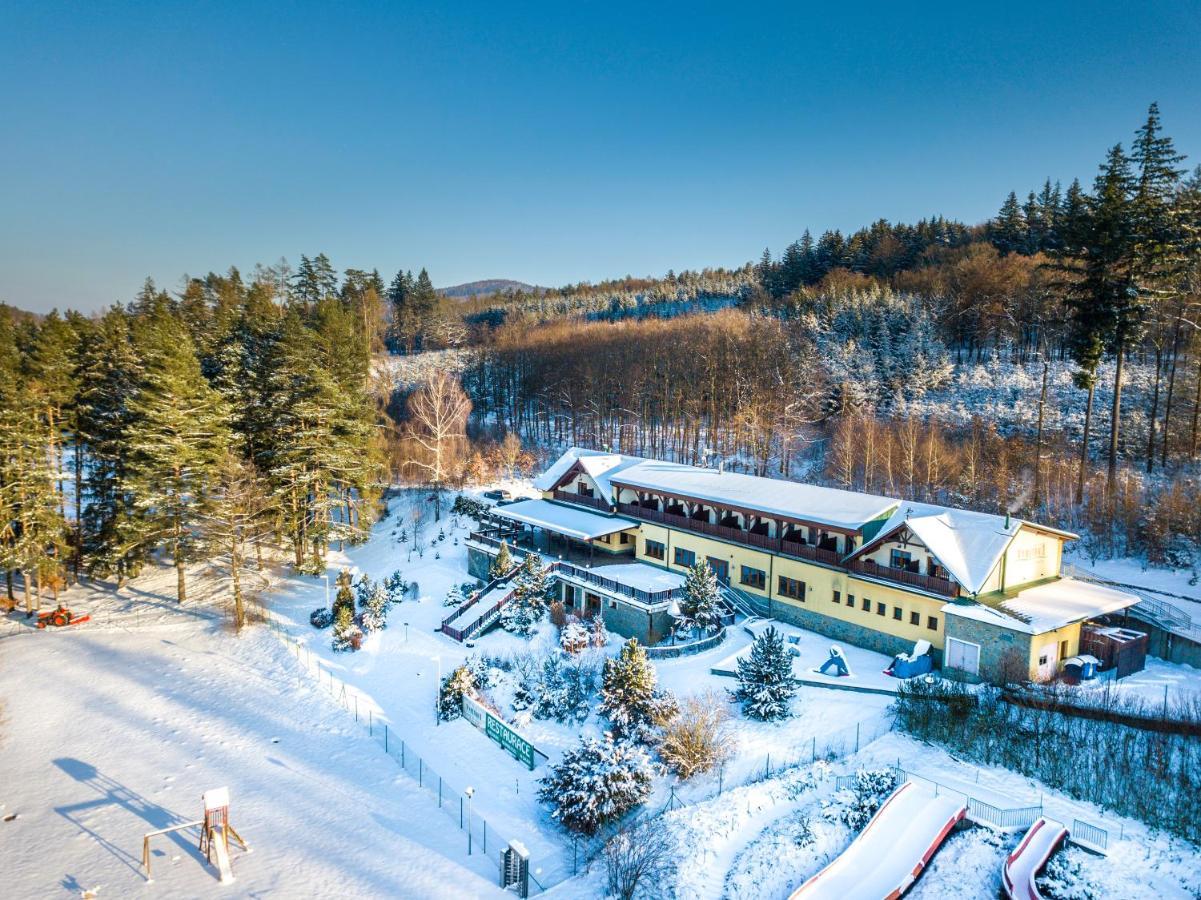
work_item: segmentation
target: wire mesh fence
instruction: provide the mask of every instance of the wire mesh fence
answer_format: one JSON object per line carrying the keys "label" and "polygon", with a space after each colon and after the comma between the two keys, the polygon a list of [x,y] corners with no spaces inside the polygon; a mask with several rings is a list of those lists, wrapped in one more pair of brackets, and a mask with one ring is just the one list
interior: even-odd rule
{"label": "wire mesh fence", "polygon": [[[376,717],[372,704],[354,688],[321,665],[321,660],[294,638],[282,624],[270,617],[267,621],[269,628],[295,658],[303,670],[335,700],[398,765],[416,784],[430,795],[448,823],[461,831],[469,855],[482,854],[496,864],[498,881],[502,874],[501,853],[510,842],[473,807],[469,787],[445,778],[435,769],[387,722]],[[533,873],[542,869],[531,860],[529,877],[533,888],[543,890],[571,874],[566,872],[538,877]],[[546,871],[557,873],[559,868],[547,866]]]}
{"label": "wire mesh fence", "polygon": [[809,741],[802,742],[789,752],[765,754],[748,765],[740,761],[736,771],[725,765],[719,767],[713,779],[707,782],[677,783],[669,786],[670,795],[665,808],[670,810],[680,805],[690,805],[720,796],[725,791],[768,780],[794,768],[811,765],[820,760],[833,761],[849,756],[892,730],[891,722],[886,719],[874,718],[861,721],[820,737],[812,736]]}

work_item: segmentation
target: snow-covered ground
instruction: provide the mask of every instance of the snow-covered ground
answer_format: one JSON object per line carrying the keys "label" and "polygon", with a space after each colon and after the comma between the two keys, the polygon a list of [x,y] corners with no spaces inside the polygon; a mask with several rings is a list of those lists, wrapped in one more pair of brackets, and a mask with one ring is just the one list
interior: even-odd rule
{"label": "snow-covered ground", "polygon": [[99,886],[99,897],[158,896],[173,898],[211,896],[219,889],[216,873],[196,850],[197,828],[152,841],[153,883],[146,884],[141,867],[143,833],[202,817],[201,792],[226,785],[232,793],[231,823],[252,847],[249,854],[233,849],[234,884],[225,896],[337,897],[358,896],[480,897],[498,894],[495,864],[479,855],[470,856],[457,828],[432,825],[439,817],[435,804],[307,677],[276,639],[261,627],[234,637],[222,612],[209,605],[201,580],[193,580],[193,602],[181,610],[173,605],[174,571],[157,569],[117,595],[109,584],[74,589],[65,597],[77,611],[94,611],[97,621],[58,631],[23,633],[0,639],[0,745],[7,773],[0,796],[0,864],[5,898],[70,897]]}
{"label": "snow-covered ground", "polygon": [[[93,612],[93,622],[60,632],[32,632],[21,619],[9,619],[0,635],[0,747],[13,774],[0,796],[0,849],[6,897],[69,896],[100,884],[102,897],[145,891],[174,897],[208,895],[218,882],[194,850],[195,834],[155,839],[155,882],[146,888],[139,870],[142,832],[198,817],[200,792],[228,784],[233,796],[233,822],[254,851],[234,854],[235,895],[472,897],[496,894],[496,854],[504,840],[519,839],[530,849],[534,876],[559,896],[592,897],[604,892],[603,865],[587,865],[535,798],[547,762],[531,772],[464,720],[438,724],[434,711],[439,677],[472,655],[499,658],[555,645],[554,628],[546,623],[531,640],[495,631],[466,648],[438,632],[448,590],[467,581],[465,537],[474,524],[446,514],[435,524],[426,491],[403,491],[365,545],[330,553],[330,589],[340,567],[380,579],[397,571],[419,587],[390,611],[386,630],[368,637],[359,653],[333,653],[328,632],[310,627],[308,613],[326,605],[326,579],[275,574],[261,590],[277,630],[253,627],[239,638],[231,633],[219,601],[221,581],[197,569],[184,608],[173,603],[174,572],[153,569],[116,594],[108,584],[74,588],[66,598],[78,611]],[[782,897],[844,849],[854,835],[823,813],[830,789],[814,760],[834,751],[834,771],[891,764],[1001,807],[1043,804],[1048,814],[1067,822],[1079,817],[1114,834],[1109,857],[1082,860],[1087,877],[1122,888],[1115,896],[1187,896],[1201,889],[1198,850],[1126,820],[1115,820],[1005,770],[979,769],[888,731],[890,697],[806,685],[799,690],[790,719],[772,724],[748,721],[731,706],[734,754],[720,770],[685,782],[661,775],[644,810],[680,848],[680,859],[664,888],[680,897]],[[991,836],[977,828],[954,836],[913,890],[915,896],[994,896],[1001,860],[1020,835]],[[694,656],[655,662],[661,686],[681,696],[712,691],[720,703],[733,682],[710,671],[748,647],[752,637],[736,626],[721,645]],[[580,739],[605,727],[593,711],[581,724],[516,716],[519,730],[554,762]],[[467,854],[465,836],[430,791],[440,777],[450,809],[471,785],[473,811],[489,823],[488,853]],[[1194,670],[1154,661],[1125,688],[1155,699],[1167,684],[1186,689],[1196,683]],[[846,647],[857,679],[883,682],[884,657]],[[822,662],[829,639],[796,630],[806,667]],[[413,540],[413,508],[425,508],[425,524]],[[402,755],[410,774],[418,757],[425,788],[397,764]],[[513,699],[507,685],[494,696],[505,711]],[[384,754],[378,729],[387,725],[391,756]],[[517,495],[529,493],[528,483],[503,485]]]}
{"label": "snow-covered ground", "polygon": [[[331,556],[331,571],[343,566],[377,580],[399,570],[407,581],[417,581],[420,590],[390,611],[387,629],[368,638],[359,653],[333,653],[327,631],[318,632],[307,623],[310,611],[325,604],[325,585],[322,579],[286,578],[272,594],[272,611],[326,671],[358,691],[405,744],[455,789],[475,787],[473,806],[503,840],[518,839],[529,848],[538,879],[547,886],[569,877],[574,869],[572,844],[536,801],[537,781],[545,772],[545,764],[531,772],[464,720],[438,724],[434,714],[438,677],[472,656],[496,657],[554,646],[554,631],[548,624],[531,640],[494,630],[466,647],[438,632],[438,625],[451,612],[441,602],[452,586],[467,582],[465,537],[474,526],[471,520],[447,516],[423,527],[419,551],[411,538],[412,504],[425,502],[425,492],[404,492],[391,503],[390,514],[366,544]],[[736,753],[721,771],[677,786],[661,778],[652,803],[667,802],[674,785],[677,797],[708,797],[722,788],[825,752],[831,746],[853,750],[857,739],[864,743],[884,730],[889,697],[805,687],[795,701],[796,717],[781,723],[758,723],[735,716],[732,732]],[[714,690],[721,698],[733,682],[709,673],[714,663],[749,645],[751,637],[733,628],[727,641],[706,653],[656,663],[661,686],[681,696]],[[582,724],[521,717],[519,731],[554,763],[584,735],[599,735],[605,726],[594,713]],[[621,641],[614,635],[606,651],[616,653]],[[507,488],[518,495],[523,486],[511,483]]]}

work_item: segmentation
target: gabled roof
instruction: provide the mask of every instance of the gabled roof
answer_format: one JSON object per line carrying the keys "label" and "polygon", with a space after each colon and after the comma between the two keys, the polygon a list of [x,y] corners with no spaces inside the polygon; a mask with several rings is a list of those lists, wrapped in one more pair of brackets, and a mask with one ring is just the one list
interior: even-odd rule
{"label": "gabled roof", "polygon": [[1105,586],[1069,578],[1062,578],[1021,590],[1013,597],[994,604],[951,602],[941,608],[944,613],[994,624],[1008,629],[1030,634],[1042,634],[1070,624],[1114,612],[1138,604],[1138,596]]}
{"label": "gabled roof", "polygon": [[852,557],[869,552],[904,528],[908,528],[938,560],[967,593],[976,594],[981,590],[1007,548],[1022,527],[1026,527],[1049,532],[1070,539],[1076,535],[1020,519],[914,502],[902,502],[875,537],[853,553]]}
{"label": "gabled roof", "polygon": [[645,461],[641,458],[575,447],[566,451],[544,472],[534,480],[534,486],[540,490],[552,490],[572,469],[576,467],[588,474],[596,484],[598,489],[607,500],[612,500],[613,494],[610,478],[614,473]]}
{"label": "gabled roof", "polygon": [[677,495],[719,505],[746,509],[772,516],[805,520],[848,531],[858,531],[868,522],[883,516],[897,504],[897,499],[796,482],[660,461],[646,460],[609,475],[611,481],[622,486]]}

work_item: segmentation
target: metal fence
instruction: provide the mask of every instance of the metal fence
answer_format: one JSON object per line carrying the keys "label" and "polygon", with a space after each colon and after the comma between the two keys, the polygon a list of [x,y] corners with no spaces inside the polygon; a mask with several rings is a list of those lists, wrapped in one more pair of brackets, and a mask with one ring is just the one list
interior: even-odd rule
{"label": "metal fence", "polygon": [[1108,848],[1110,834],[1109,830],[1078,819],[1074,819],[1070,831],[1070,837],[1074,842],[1106,852]]}
{"label": "metal fence", "polygon": [[[497,869],[498,883],[502,873],[501,853],[510,842],[474,808],[465,788],[445,778],[431,766],[386,721],[376,722],[373,709],[368,702],[360,703],[360,693],[321,665],[321,660],[294,638],[287,629],[270,616],[267,621],[271,631],[294,656],[300,666],[347,711],[377,744],[423,789],[434,799],[448,821],[462,830],[469,855],[478,853],[490,856]],[[532,873],[539,870],[531,859],[530,883],[539,890],[558,882],[571,873],[544,874],[541,881]]]}
{"label": "metal fence", "polygon": [[[905,770],[899,764],[891,767],[902,780],[921,781],[931,786],[936,796],[941,793],[954,794],[965,798],[968,819],[1002,830],[1028,829],[1045,811],[1041,799],[1038,805],[1001,808],[973,796],[959,788],[949,786],[936,780]],[[1107,850],[1113,829],[1097,825],[1075,818],[1069,831],[1070,840],[1083,846],[1103,852]],[[836,789],[854,787],[854,774],[836,778]],[[1119,824],[1118,835],[1120,840],[1123,830]]]}
{"label": "metal fence", "polygon": [[819,760],[835,761],[856,752],[862,747],[890,732],[893,726],[886,720],[865,720],[827,735],[821,739],[814,737],[791,752],[766,754],[745,768],[740,766],[741,774],[737,776],[727,772],[724,765],[718,769],[715,781],[690,783],[679,781],[669,786],[670,796],[666,808],[702,802],[721,795],[724,791],[764,781],[797,767],[811,765]]}

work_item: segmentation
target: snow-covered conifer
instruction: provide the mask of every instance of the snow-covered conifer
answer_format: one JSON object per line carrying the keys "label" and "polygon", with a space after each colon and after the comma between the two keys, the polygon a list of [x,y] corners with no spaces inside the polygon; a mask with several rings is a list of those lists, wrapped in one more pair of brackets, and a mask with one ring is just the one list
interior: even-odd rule
{"label": "snow-covered conifer", "polygon": [[506,540],[502,542],[497,555],[493,560],[489,568],[489,579],[494,579],[506,575],[513,567],[512,557]]}
{"label": "snow-covered conifer", "polygon": [[345,604],[338,607],[334,619],[333,637],[331,644],[333,651],[340,652],[358,650],[361,645],[363,634],[355,619],[352,606]]}
{"label": "snow-covered conifer", "polygon": [[652,768],[645,750],[630,742],[616,741],[607,734],[605,739],[585,738],[577,748],[566,753],[558,764],[540,782],[539,799],[551,805],[553,818],[569,830],[592,836],[607,823],[617,820],[646,800],[651,791]]}
{"label": "snow-covered conifer", "polygon": [[716,575],[707,561],[701,560],[689,569],[683,589],[683,596],[680,603],[680,615],[677,620],[684,629],[697,629],[710,633],[716,632],[721,626],[720,588]]}
{"label": "snow-covered conifer", "polygon": [[389,605],[388,592],[382,583],[375,582],[360,615],[360,622],[364,631],[370,633],[386,628],[386,618]]}
{"label": "snow-covered conifer", "polygon": [[602,678],[601,700],[599,711],[609,719],[616,735],[635,739],[643,737],[648,727],[668,716],[675,706],[674,699],[656,690],[657,674],[644,649],[635,638],[629,638],[622,647],[619,656],[605,660]]}
{"label": "snow-covered conifer", "polygon": [[477,686],[475,677],[469,665],[464,663],[452,670],[444,679],[439,689],[438,713],[441,720],[448,721],[457,718],[461,715],[462,699],[464,695],[472,695],[475,691]]}
{"label": "snow-covered conifer", "polygon": [[749,655],[737,660],[739,685],[732,693],[733,698],[741,703],[744,714],[756,719],[771,720],[786,718],[790,713],[790,701],[797,691],[799,684],[792,674],[792,657],[787,650],[782,635],[770,626],[754,640]]}

